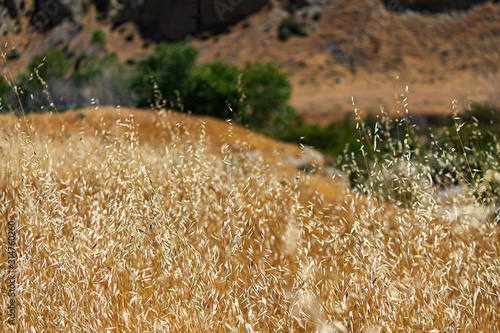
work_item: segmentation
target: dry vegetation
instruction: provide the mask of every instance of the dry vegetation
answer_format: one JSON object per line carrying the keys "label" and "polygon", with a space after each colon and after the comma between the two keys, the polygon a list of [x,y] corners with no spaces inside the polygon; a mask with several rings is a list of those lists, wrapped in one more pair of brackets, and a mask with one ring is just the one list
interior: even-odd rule
{"label": "dry vegetation", "polygon": [[[83,112],[29,116],[27,122],[10,115],[1,116],[0,211],[4,226],[9,219],[17,222],[18,317],[16,323],[19,332],[230,332],[272,332],[277,331],[330,332],[443,331],[494,332],[500,330],[500,251],[499,226],[489,221],[447,219],[439,210],[426,207],[399,208],[350,191],[316,175],[297,174],[281,164],[270,147],[278,147],[282,154],[299,148],[280,145],[231,125],[167,112],[135,112],[130,110],[88,109]],[[5,291],[6,239],[2,229],[1,246],[1,287]],[[2,292],[0,301],[4,310],[9,298]],[[10,327],[3,317],[0,330],[7,332]]]}

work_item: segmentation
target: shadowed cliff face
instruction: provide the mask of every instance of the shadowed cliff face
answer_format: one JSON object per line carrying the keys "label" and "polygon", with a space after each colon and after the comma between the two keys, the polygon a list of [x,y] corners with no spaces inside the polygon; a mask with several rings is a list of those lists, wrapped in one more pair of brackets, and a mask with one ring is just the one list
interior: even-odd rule
{"label": "shadowed cliff face", "polygon": [[401,12],[406,10],[423,11],[436,13],[443,12],[467,10],[475,5],[486,2],[498,2],[498,0],[382,0],[387,7],[389,9],[396,12]]}
{"label": "shadowed cliff face", "polygon": [[[82,24],[83,17],[91,6],[95,6],[101,17],[116,26],[129,21],[135,22],[139,28],[143,37],[158,41],[163,40],[183,40],[187,35],[207,31],[216,33],[224,31],[228,26],[244,19],[267,4],[270,0],[255,0],[251,1],[237,0],[79,0],[35,0],[31,3],[24,0],[5,0],[0,3],[0,34],[5,34],[16,30],[16,21],[29,14],[31,23],[36,30],[45,32],[54,28],[65,22],[78,26]],[[402,12],[409,10],[438,13],[442,12],[471,9],[474,5],[486,2],[496,2],[500,0],[378,0],[384,3],[389,10],[396,12]],[[309,4],[312,0],[290,0],[290,4],[300,7]]]}
{"label": "shadowed cliff face", "polygon": [[25,4],[24,0],[6,0],[0,2],[0,34],[6,34],[10,27],[9,22],[10,20],[14,20],[19,17],[24,10]]}
{"label": "shadowed cliff face", "polygon": [[[139,26],[144,36],[157,40],[165,39],[170,40],[176,40],[183,39],[186,35],[204,31],[221,32],[229,25],[233,24],[243,19],[264,6],[269,0],[246,1],[240,0],[171,0],[167,1],[157,0],[145,0],[143,4],[138,6],[135,3],[130,6],[125,5],[124,8],[138,8],[138,11],[126,15],[125,19],[129,17],[133,19]],[[134,2],[137,0],[128,0]]]}
{"label": "shadowed cliff face", "polygon": [[70,0],[36,0],[33,16],[31,18],[32,25],[39,31],[47,31],[57,26],[66,20],[79,25],[83,16],[82,3]]}
{"label": "shadowed cliff face", "polygon": [[193,34],[204,31],[221,32],[228,26],[241,20],[263,7],[269,0],[262,0],[247,1],[239,0],[103,0],[83,1],[61,0],[34,0],[34,8],[25,8],[24,1],[20,0],[8,0],[0,3],[0,32],[12,30],[16,19],[23,17],[29,9],[32,10],[31,25],[37,30],[44,32],[57,26],[66,21],[76,25],[81,25],[85,13],[91,5],[95,5],[97,11],[101,13],[102,17],[117,25],[131,20],[136,23],[144,37],[156,40],[179,40],[185,38],[189,34]]}

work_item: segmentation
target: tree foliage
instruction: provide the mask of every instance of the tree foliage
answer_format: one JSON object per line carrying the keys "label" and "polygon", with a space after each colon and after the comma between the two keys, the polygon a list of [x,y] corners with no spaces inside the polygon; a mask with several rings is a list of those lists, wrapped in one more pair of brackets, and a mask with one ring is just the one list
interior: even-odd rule
{"label": "tree foliage", "polygon": [[138,62],[135,69],[135,74],[132,80],[132,92],[136,100],[136,105],[140,107],[149,107],[155,98],[155,90],[161,91],[163,98],[172,103],[178,99],[175,93],[176,89],[181,92],[184,91],[186,81],[194,67],[198,54],[198,49],[184,42],[180,43],[162,43],[157,45],[154,52],[146,58]]}
{"label": "tree foliage", "polygon": [[240,114],[244,113],[244,107],[241,107],[239,102],[241,93],[238,88],[238,79],[240,72],[236,66],[215,61],[193,69],[185,87],[183,98],[183,103],[186,108],[196,113],[208,115],[226,119],[231,117],[231,108],[236,114]]}
{"label": "tree foliage", "polygon": [[[54,48],[34,57],[31,62],[28,68],[29,73],[33,73],[37,70],[40,78],[47,80],[53,78],[62,78],[68,73],[72,66],[72,62],[71,61],[63,50],[58,48]],[[38,76],[35,75],[38,82]]]}
{"label": "tree foliage", "polygon": [[283,112],[291,95],[291,85],[288,80],[287,75],[279,70],[275,63],[247,63],[243,70],[242,86],[246,97],[246,105],[249,107],[247,120],[252,124],[259,126],[264,126],[278,116],[281,110]]}

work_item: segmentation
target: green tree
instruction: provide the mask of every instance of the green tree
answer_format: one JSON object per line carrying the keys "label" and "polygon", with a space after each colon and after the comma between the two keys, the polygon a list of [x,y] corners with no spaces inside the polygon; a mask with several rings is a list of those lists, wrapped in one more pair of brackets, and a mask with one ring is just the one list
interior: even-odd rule
{"label": "green tree", "polygon": [[138,62],[135,68],[135,74],[132,80],[131,87],[137,107],[149,107],[154,100],[155,96],[154,82],[164,98],[172,103],[178,99],[174,90],[184,91],[185,82],[194,67],[198,54],[197,48],[186,43],[162,43],[156,46],[155,51],[148,57]]}
{"label": "green tree", "polygon": [[247,118],[250,124],[258,127],[262,127],[267,125],[280,115],[280,111],[286,111],[289,115],[290,109],[286,107],[291,94],[291,86],[286,74],[280,71],[275,63],[247,63],[243,70],[242,87],[246,97],[245,103],[249,109],[247,114]]}
{"label": "green tree", "polygon": [[238,79],[240,72],[236,66],[223,63],[219,61],[215,61],[196,68],[192,71],[185,87],[184,94],[183,103],[186,108],[198,114],[204,114],[226,119],[232,117],[228,105],[238,116],[245,112],[240,107],[239,99],[240,95],[238,87]]}
{"label": "green tree", "polygon": [[[174,91],[179,92],[184,107],[197,114],[204,114],[226,119],[230,117],[237,120],[241,120],[257,129],[278,125],[282,127],[286,126],[290,119],[298,117],[296,110],[286,105],[291,95],[291,87],[286,74],[281,72],[274,63],[247,63],[242,72],[234,65],[226,64],[216,61],[196,67],[195,65],[198,54],[198,49],[184,42],[182,43],[165,43],[159,44],[151,55],[137,63],[131,83],[131,90],[135,98],[135,104],[139,107],[147,107],[151,105],[159,91],[170,107],[180,109],[180,105],[176,104],[178,97]],[[234,111],[232,115],[229,106]],[[242,78],[239,83],[240,73]]]}

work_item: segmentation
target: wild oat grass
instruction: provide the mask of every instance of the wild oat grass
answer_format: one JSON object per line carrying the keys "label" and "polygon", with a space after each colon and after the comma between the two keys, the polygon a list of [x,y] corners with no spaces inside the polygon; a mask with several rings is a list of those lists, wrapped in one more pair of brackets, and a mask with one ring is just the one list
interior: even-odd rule
{"label": "wild oat grass", "polygon": [[[9,116],[2,117],[0,172],[0,210],[3,224],[14,219],[18,226],[17,268],[18,312],[15,329],[1,320],[0,330],[27,332],[276,332],[349,332],[440,331],[495,332],[500,330],[500,242],[498,225],[487,221],[481,223],[449,219],[438,210],[413,209],[343,189],[329,180],[312,175],[294,173],[280,164],[275,154],[264,155],[237,140],[242,128],[226,124],[220,136],[207,134],[208,122],[169,113],[88,110],[80,116],[75,112],[51,115],[32,115],[26,121]],[[6,289],[6,236],[1,233],[1,288]],[[9,299],[3,291],[0,297],[4,310]]]}

